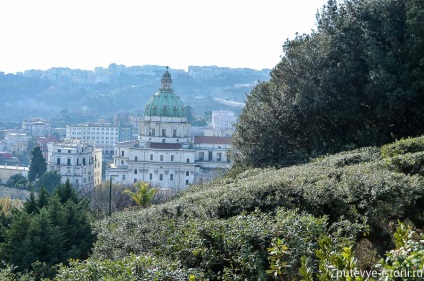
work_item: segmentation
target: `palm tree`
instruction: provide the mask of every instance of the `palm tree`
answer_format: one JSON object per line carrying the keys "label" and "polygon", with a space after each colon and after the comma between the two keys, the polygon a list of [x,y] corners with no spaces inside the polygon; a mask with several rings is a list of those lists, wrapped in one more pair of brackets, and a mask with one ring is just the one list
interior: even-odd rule
{"label": "palm tree", "polygon": [[151,201],[159,189],[155,188],[151,188],[149,187],[149,183],[143,182],[138,182],[133,185],[136,189],[136,191],[134,192],[128,189],[123,191],[122,193],[124,194],[128,194],[139,207],[140,205],[143,209],[151,205]]}

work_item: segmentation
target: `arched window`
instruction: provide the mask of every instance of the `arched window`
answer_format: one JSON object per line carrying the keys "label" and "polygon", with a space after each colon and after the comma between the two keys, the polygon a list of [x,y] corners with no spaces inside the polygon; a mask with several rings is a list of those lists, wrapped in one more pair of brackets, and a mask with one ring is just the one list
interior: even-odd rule
{"label": "arched window", "polygon": [[122,151],[121,154],[121,156],[124,156],[124,151]]}
{"label": "arched window", "polygon": [[188,157],[187,159],[187,163],[190,163],[190,159]]}
{"label": "arched window", "polygon": [[137,174],[137,169],[134,169],[134,174]]}
{"label": "arched window", "polygon": [[138,157],[136,156],[135,155],[134,161],[138,161]]}
{"label": "arched window", "polygon": [[189,180],[186,180],[186,185],[190,184],[189,183]]}
{"label": "arched window", "polygon": [[189,176],[189,171],[186,171],[186,176]]}

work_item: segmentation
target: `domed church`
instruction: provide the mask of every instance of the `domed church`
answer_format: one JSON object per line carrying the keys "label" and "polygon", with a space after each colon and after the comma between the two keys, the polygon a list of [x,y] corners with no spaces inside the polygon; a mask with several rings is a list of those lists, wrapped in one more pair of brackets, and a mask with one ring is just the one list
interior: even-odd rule
{"label": "domed church", "polygon": [[187,121],[186,109],[179,96],[175,94],[172,88],[172,80],[168,66],[161,80],[161,87],[158,92],[152,95],[145,106],[143,118],[140,122],[138,139],[125,142],[119,142],[115,144],[114,162],[106,169],[106,179],[109,180],[110,176],[115,175],[114,182],[133,183],[140,181],[149,182],[151,186],[176,192],[195,182],[201,182],[210,180],[219,172],[227,169],[231,166],[226,153],[231,144],[231,137],[220,137],[190,136],[191,125]]}

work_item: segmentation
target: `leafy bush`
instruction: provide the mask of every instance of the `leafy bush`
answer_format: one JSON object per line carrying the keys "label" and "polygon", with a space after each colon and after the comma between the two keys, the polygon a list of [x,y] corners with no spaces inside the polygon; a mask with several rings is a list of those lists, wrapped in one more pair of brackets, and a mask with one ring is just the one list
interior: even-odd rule
{"label": "leafy bush", "polygon": [[419,137],[403,139],[394,143],[385,145],[381,147],[381,154],[383,158],[393,157],[402,154],[420,152],[424,151],[424,136]]}

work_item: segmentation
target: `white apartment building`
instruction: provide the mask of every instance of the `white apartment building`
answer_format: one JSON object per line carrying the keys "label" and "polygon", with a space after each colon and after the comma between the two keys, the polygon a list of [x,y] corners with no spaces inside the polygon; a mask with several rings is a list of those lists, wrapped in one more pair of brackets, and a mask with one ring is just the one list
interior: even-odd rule
{"label": "white apartment building", "polygon": [[30,141],[32,137],[26,134],[20,133],[7,133],[4,140],[5,147],[7,151],[12,152],[23,152],[27,150],[28,149],[29,141]]}
{"label": "white apartment building", "polygon": [[211,124],[213,129],[226,130],[233,129],[234,125],[237,121],[237,117],[235,113],[231,111],[226,111],[220,110],[218,111],[212,111],[212,122]]}
{"label": "white apartment building", "polygon": [[57,171],[62,176],[61,180],[63,184],[69,179],[70,183],[76,188],[81,189],[90,189],[101,182],[102,160],[102,153],[100,149],[96,149],[94,146],[90,145],[85,142],[77,140],[66,140],[62,142],[50,142],[46,145],[48,146],[47,167],[48,171]]}
{"label": "white apartment building", "polygon": [[234,112],[230,111],[225,111],[219,110],[221,111],[212,111],[212,117],[211,126],[204,129],[204,136],[221,137],[231,137],[235,130],[234,125],[237,121],[238,117]]}
{"label": "white apartment building", "polygon": [[107,123],[84,123],[86,124],[72,125],[66,125],[66,139],[79,140],[89,143],[93,145],[102,150],[104,155],[113,155],[114,148],[114,144],[119,141],[119,126],[112,126]]}
{"label": "white apartment building", "polygon": [[42,137],[49,136],[51,132],[51,127],[47,120],[40,118],[34,118],[30,120],[23,120],[22,123],[22,128],[24,132],[30,134],[35,137]]}
{"label": "white apartment building", "polygon": [[88,123],[76,125],[66,125],[66,139],[79,140],[89,143],[102,150],[104,156],[108,157],[112,157],[114,153],[114,144],[119,141],[126,141],[131,139],[132,135],[132,128],[129,126],[113,126],[109,123],[100,122],[98,123]]}

